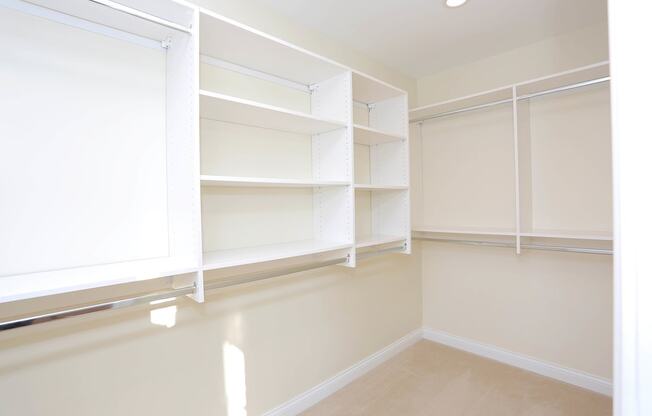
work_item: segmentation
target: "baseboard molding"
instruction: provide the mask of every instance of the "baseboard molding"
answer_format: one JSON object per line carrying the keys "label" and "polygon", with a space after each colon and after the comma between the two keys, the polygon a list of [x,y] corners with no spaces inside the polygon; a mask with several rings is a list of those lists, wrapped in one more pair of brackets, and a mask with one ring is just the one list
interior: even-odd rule
{"label": "baseboard molding", "polygon": [[307,409],[363,375],[374,368],[422,339],[422,330],[418,329],[410,333],[379,351],[366,358],[307,391],[297,396],[285,403],[265,413],[264,416],[285,416],[296,415]]}
{"label": "baseboard molding", "polygon": [[494,346],[481,343],[456,336],[440,331],[424,328],[423,333],[423,338],[432,341],[513,366],[580,387],[605,395],[612,396],[612,383],[606,379],[563,367],[509,351]]}

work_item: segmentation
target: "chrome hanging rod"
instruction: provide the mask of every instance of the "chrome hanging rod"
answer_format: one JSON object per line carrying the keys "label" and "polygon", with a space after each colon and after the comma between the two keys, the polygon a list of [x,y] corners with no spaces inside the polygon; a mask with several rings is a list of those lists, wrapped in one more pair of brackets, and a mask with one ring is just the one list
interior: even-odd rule
{"label": "chrome hanging rod", "polygon": [[204,285],[205,290],[213,290],[255,282],[281,276],[293,274],[301,272],[343,263],[348,262],[348,257],[341,257],[330,260],[280,269],[279,270],[265,271],[242,275],[227,279],[221,279],[211,282],[205,282]]}
{"label": "chrome hanging rod", "polygon": [[449,111],[440,113],[430,116],[424,117],[410,121],[410,123],[421,123],[425,121],[445,117],[466,112],[473,111],[490,107],[503,104],[512,103],[512,97],[507,99],[498,100],[487,103],[482,104]]}
{"label": "chrome hanging rod", "polygon": [[[172,289],[151,293],[89,305],[85,305],[62,310],[44,313],[0,322],[0,332],[17,328],[39,324],[107,310],[115,310],[138,305],[147,304],[160,300],[182,296],[191,294],[195,292],[195,285]],[[343,263],[349,261],[347,256],[334,259],[266,272],[254,273],[217,281],[205,283],[204,291],[219,289],[291,274]]]}
{"label": "chrome hanging rod", "polygon": [[[522,249],[540,250],[547,251],[566,252],[603,255],[612,255],[614,250],[607,249],[561,246],[554,246],[535,244],[520,244]],[[418,237],[413,237],[413,239],[457,244],[478,246],[515,248],[516,244],[505,242],[475,240],[461,240],[444,238],[430,237]]]}
{"label": "chrome hanging rod", "polygon": [[546,95],[565,91],[583,87],[593,85],[610,81],[611,77],[607,76],[601,78],[580,82],[573,84],[559,87],[538,92],[527,94],[522,95],[517,97],[517,100],[524,100],[532,98]]}
{"label": "chrome hanging rod", "polygon": [[406,250],[406,245],[404,244],[400,246],[394,247],[359,253],[355,255],[358,260],[363,260],[378,256],[384,254],[394,252],[400,252]]}
{"label": "chrome hanging rod", "polygon": [[190,34],[192,33],[190,28],[184,26],[173,22],[141,11],[124,5],[110,0],[87,0],[93,3],[107,7],[141,19],[153,23],[179,31]]}
{"label": "chrome hanging rod", "polygon": [[[563,86],[519,96],[515,99],[518,101],[575,89],[610,81],[611,78],[608,76]],[[501,99],[478,105],[457,109],[411,120],[409,124],[420,123],[430,120],[481,109],[512,102],[512,98]]]}
{"label": "chrome hanging rod", "polygon": [[0,322],[0,332],[16,328],[49,322],[102,311],[120,309],[128,307],[152,302],[164,299],[191,294],[195,292],[194,285],[188,287],[173,289],[142,295],[95,304],[83,306],[26,317]]}

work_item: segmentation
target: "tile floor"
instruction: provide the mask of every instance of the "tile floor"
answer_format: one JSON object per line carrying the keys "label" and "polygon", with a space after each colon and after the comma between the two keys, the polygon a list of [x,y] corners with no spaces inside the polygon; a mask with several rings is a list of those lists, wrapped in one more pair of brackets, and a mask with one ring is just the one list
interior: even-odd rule
{"label": "tile floor", "polygon": [[611,399],[607,397],[544,377],[425,340],[409,348],[303,413],[306,416],[349,415],[398,416],[426,415],[465,416],[591,416],[611,415]]}

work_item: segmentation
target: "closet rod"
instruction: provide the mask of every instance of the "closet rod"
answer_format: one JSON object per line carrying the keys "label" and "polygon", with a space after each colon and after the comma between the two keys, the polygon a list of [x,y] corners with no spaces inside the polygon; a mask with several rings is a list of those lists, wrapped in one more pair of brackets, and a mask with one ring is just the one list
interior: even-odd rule
{"label": "closet rod", "polygon": [[[94,304],[81,306],[0,322],[0,332],[17,328],[49,322],[102,311],[120,309],[132,306],[140,305],[164,299],[172,298],[191,294],[195,292],[195,285],[161,291]],[[207,283],[203,286],[205,291],[218,289],[295,273],[347,262],[349,257],[341,257],[335,259],[265,272],[248,274],[235,278]]]}
{"label": "closet rod", "polygon": [[[523,95],[516,97],[517,101],[519,101],[550,94],[561,92],[592,85],[610,81],[611,78],[609,76],[580,82],[563,86],[537,92]],[[477,110],[502,104],[511,103],[513,98],[509,98],[507,99],[502,99],[482,104],[449,111],[436,114],[429,116],[416,119],[410,121],[410,124],[419,123],[430,120],[466,112]]]}
{"label": "closet rod", "polygon": [[258,272],[242,275],[227,279],[219,279],[213,282],[204,282],[204,290],[213,290],[250,283],[277,277],[315,269],[348,262],[348,257],[341,257],[333,259],[315,263],[301,265],[275,270]]}
{"label": "closet rod", "polygon": [[195,292],[195,285],[181,288],[162,291],[121,299],[95,304],[88,305],[26,317],[0,322],[0,332],[6,330],[48,322],[101,311],[119,309],[138,305],[169,298],[191,294]]}
{"label": "closet rod", "polygon": [[392,252],[400,252],[406,250],[406,246],[405,244],[395,247],[388,248],[371,251],[359,253],[355,255],[358,260],[363,260],[374,257],[384,254]]}
{"label": "closet rod", "polygon": [[503,104],[511,103],[513,98],[508,98],[474,106],[462,108],[457,110],[453,110],[436,114],[435,115],[413,120],[409,123],[421,123],[421,122],[433,119],[445,117],[456,114],[468,112]]}
{"label": "closet rod", "polygon": [[[521,249],[527,249],[549,251],[566,252],[603,255],[613,255],[613,250],[607,249],[577,247],[557,246],[553,246],[533,244],[521,244]],[[515,244],[512,243],[476,240],[462,240],[431,237],[413,237],[413,239],[467,245],[480,246],[497,247],[514,248]]]}
{"label": "closet rod", "polygon": [[191,29],[179,24],[172,22],[127,6],[115,2],[110,0],[87,0],[93,3],[107,7],[141,19],[153,23],[186,33],[191,34]]}
{"label": "closet rod", "polygon": [[574,89],[592,85],[607,82],[612,78],[608,76],[586,81],[585,81],[570,85],[564,86],[542,91],[529,94],[525,94],[521,96],[517,97],[517,100],[523,100],[545,95],[561,92]]}

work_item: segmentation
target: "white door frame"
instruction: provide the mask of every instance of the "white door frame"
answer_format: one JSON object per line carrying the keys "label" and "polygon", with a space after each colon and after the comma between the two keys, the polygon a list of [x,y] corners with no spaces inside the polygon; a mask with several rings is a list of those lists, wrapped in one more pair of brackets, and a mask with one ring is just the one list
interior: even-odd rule
{"label": "white door frame", "polygon": [[652,32],[652,4],[648,1],[609,0],[610,48],[611,52],[614,192],[614,238],[615,249],[614,278],[614,416],[637,416],[652,415],[652,129]]}

